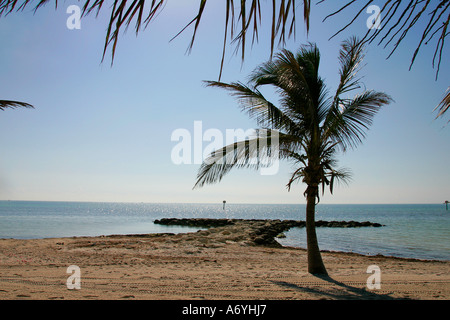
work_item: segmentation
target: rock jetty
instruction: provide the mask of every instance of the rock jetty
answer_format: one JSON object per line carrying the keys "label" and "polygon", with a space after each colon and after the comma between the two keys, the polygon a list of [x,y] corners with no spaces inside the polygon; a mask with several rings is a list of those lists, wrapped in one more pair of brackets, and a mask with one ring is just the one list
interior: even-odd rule
{"label": "rock jetty", "polygon": [[[201,218],[164,218],[153,221],[156,224],[171,226],[186,226],[202,228],[208,228],[208,230],[200,230],[197,232],[198,236],[205,236],[210,237],[210,240],[221,241],[241,242],[250,245],[260,245],[277,247],[282,246],[274,239],[278,236],[293,227],[306,227],[305,221],[289,220],[253,219],[223,219]],[[382,227],[380,223],[349,221],[324,221],[320,220],[315,223],[317,227],[347,228],[366,227]],[[208,239],[202,239],[203,242],[208,242]]]}

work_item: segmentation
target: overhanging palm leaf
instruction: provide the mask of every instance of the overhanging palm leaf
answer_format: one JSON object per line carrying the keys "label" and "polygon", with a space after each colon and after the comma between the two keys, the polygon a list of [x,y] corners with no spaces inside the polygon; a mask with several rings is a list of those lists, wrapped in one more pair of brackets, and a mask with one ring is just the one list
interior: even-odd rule
{"label": "overhanging palm leaf", "polygon": [[[237,83],[207,82],[208,86],[218,87],[229,91],[233,96],[237,97],[242,109],[261,126],[276,129],[278,138],[277,148],[279,158],[292,161],[296,167],[287,185],[289,190],[293,182],[302,180],[307,186],[304,194],[307,201],[306,219],[308,246],[308,271],[312,273],[326,273],[320,254],[315,233],[314,218],[316,200],[319,200],[319,188],[321,184],[323,193],[327,185],[332,193],[336,181],[346,181],[349,177],[349,172],[344,169],[336,169],[337,162],[335,158],[338,148],[345,151],[349,146],[354,147],[361,143],[377,112],[392,100],[387,94],[371,90],[358,93],[351,98],[343,97],[361,87],[357,74],[364,56],[363,46],[355,37],[342,44],[339,59],[340,64],[339,83],[334,96],[328,96],[328,90],[318,73],[320,60],[320,54],[317,46],[311,43],[301,47],[296,55],[285,49],[275,56],[275,60],[264,63],[251,74],[248,85]],[[268,137],[259,136],[247,140],[234,143],[214,152],[201,166],[197,176],[196,188],[206,184],[218,182],[234,167],[259,169],[260,164],[257,160],[276,147],[274,143],[259,144]],[[263,86],[272,86],[280,96],[278,107],[266,100],[258,89]]]}
{"label": "overhanging palm leaf", "polygon": [[[412,57],[410,68],[414,62],[422,45],[429,43],[433,38],[438,37],[432,61],[433,67],[437,64],[436,79],[437,79],[442,59],[445,55],[444,50],[445,40],[450,33],[448,29],[450,21],[450,1],[446,0],[434,1],[411,0],[402,2],[398,0],[394,1],[388,0],[381,9],[380,15],[385,16],[379,30],[369,29],[362,41],[370,43],[381,36],[382,32],[386,31],[379,44],[385,41],[385,47],[391,43],[396,43],[388,58],[393,54],[411,29],[424,17],[429,17],[428,23],[423,23],[424,29],[420,41]],[[108,48],[112,46],[112,64],[120,31],[129,27],[131,23],[135,21],[136,35],[144,25],[146,27],[163,9],[168,0],[114,0],[107,29],[102,61]],[[223,49],[219,75],[220,80],[223,68],[228,36],[232,39],[231,43],[238,43],[244,59],[247,33],[252,33],[253,40],[258,40],[259,26],[262,21],[260,0],[242,0],[235,6],[233,0],[225,0],[225,21]],[[284,43],[286,38],[295,34],[296,11],[301,7],[293,0],[274,1],[270,2],[272,7],[270,43],[270,57],[272,57],[276,38],[279,37],[279,43]],[[34,10],[46,5],[50,0],[0,0],[0,17],[15,11],[23,10],[32,3],[36,4]],[[324,21],[333,16],[354,5],[362,5],[352,20],[333,35],[333,37],[346,29],[357,20],[360,15],[365,13],[365,10],[374,0],[358,1],[350,0],[345,2],[339,9],[326,16]],[[191,50],[208,0],[199,0],[198,13],[175,37],[179,35],[190,26],[194,24],[194,31],[188,49]],[[105,0],[84,0],[82,16],[84,16],[94,11],[98,14],[103,7]],[[309,31],[309,20],[311,9],[311,0],[303,0],[303,16],[307,32]],[[447,112],[449,104],[444,102],[439,114]],[[348,85],[339,89],[344,91],[353,86],[350,81]],[[236,37],[236,26],[241,26]],[[322,0],[317,3],[324,3],[326,0]]]}
{"label": "overhanging palm leaf", "polygon": [[[374,30],[369,28],[362,39],[363,43],[371,43],[377,39],[379,39],[378,45],[384,45],[384,49],[391,45],[392,49],[387,57],[390,58],[411,31],[417,40],[417,46],[413,52],[409,68],[411,70],[421,48],[430,44],[435,40],[434,53],[432,57],[432,68],[436,67],[436,72],[435,79],[437,80],[439,75],[441,63],[445,57],[450,56],[445,51],[445,41],[450,34],[449,30],[450,22],[450,1],[446,0],[422,1],[423,0],[395,1],[390,0],[383,3],[377,16],[383,22]],[[335,11],[325,17],[324,21],[340,13],[345,14],[344,11],[354,9],[353,18],[348,20],[349,22],[335,33],[331,38],[342,32],[358,21],[357,19],[360,15],[364,15],[370,4],[378,4],[371,0],[359,1],[351,0],[342,1],[342,5]],[[450,104],[450,97],[448,91],[438,108],[438,117],[442,116],[449,108]],[[322,0],[318,3],[326,3]],[[416,28],[420,25],[419,29]]]}
{"label": "overhanging palm leaf", "polygon": [[4,100],[0,100],[0,110],[4,110],[7,108],[11,108],[13,109],[21,107],[30,108],[34,108],[33,106],[27,103],[16,101]]}
{"label": "overhanging palm leaf", "polygon": [[438,115],[435,117],[438,118],[444,115],[444,114],[450,107],[450,86],[447,90],[445,95],[443,99],[440,103],[435,109],[434,111],[438,110]]}
{"label": "overhanging palm leaf", "polygon": [[[127,28],[135,22],[135,32],[138,33],[142,27],[146,27],[164,8],[168,0],[114,0],[110,6],[111,10],[106,35],[103,53],[103,59],[108,49],[111,45],[112,59],[113,61],[120,32]],[[259,28],[262,21],[261,0],[245,0],[239,1],[225,0],[225,21],[223,49],[219,76],[219,80],[222,72],[227,42],[229,34],[232,43],[236,43],[241,50],[242,58],[244,60],[247,37],[251,34],[253,42],[258,40]],[[278,44],[283,44],[287,38],[295,33],[296,12],[299,7],[295,0],[285,0],[268,2],[272,10],[270,36],[271,42],[270,46],[271,56],[275,47],[275,43],[278,38]],[[50,0],[0,0],[0,15],[22,10],[34,3],[34,11],[50,2]],[[184,32],[188,27],[193,26],[193,32],[188,48],[188,52],[192,49],[208,0],[199,0],[197,13],[174,38]],[[82,15],[85,16],[95,11],[97,15],[105,6],[106,0],[84,0]],[[304,21],[306,25],[306,30],[309,31],[310,0],[302,0],[303,4]],[[59,2],[55,1],[56,7]]]}
{"label": "overhanging palm leaf", "polygon": [[[389,44],[393,46],[388,58],[394,53],[410,31],[412,31],[419,42],[414,52],[410,64],[410,70],[414,63],[419,51],[423,45],[429,44],[431,40],[436,39],[436,44],[432,61],[433,68],[437,64],[436,79],[439,73],[442,57],[449,56],[444,53],[445,44],[445,40],[449,34],[448,29],[450,22],[450,1],[446,0],[422,1],[424,0],[394,1],[390,0],[384,2],[384,4],[380,9],[378,18],[382,18],[382,22],[375,31],[369,28],[362,40],[367,43],[371,43],[377,39],[380,39],[378,45],[384,44],[385,49]],[[331,38],[342,32],[356,22],[358,17],[365,14],[370,4],[378,4],[371,0],[360,1],[348,0],[343,2],[342,6],[337,10],[325,17],[324,21],[333,16],[345,10],[350,10],[354,7],[356,13],[353,18],[348,20],[349,22],[335,33]],[[420,24],[419,30],[415,29]],[[321,0],[321,4],[327,0]]]}

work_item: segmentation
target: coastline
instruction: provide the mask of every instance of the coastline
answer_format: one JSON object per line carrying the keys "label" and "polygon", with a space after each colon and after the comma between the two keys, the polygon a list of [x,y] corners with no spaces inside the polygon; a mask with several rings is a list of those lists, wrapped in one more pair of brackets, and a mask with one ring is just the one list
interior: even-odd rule
{"label": "coastline", "polygon": [[[177,234],[114,235],[93,237],[53,238],[24,240],[12,239],[0,239],[0,299],[9,300],[23,299],[44,300],[104,300],[142,299],[149,300],[199,299],[214,300],[257,300],[261,299],[282,300],[308,300],[331,299],[336,300],[409,299],[450,300],[450,262],[379,256],[370,256],[354,253],[321,251],[330,277],[317,277],[307,273],[306,249],[286,247],[270,242],[257,242],[269,238],[262,234],[254,235],[255,230],[265,229],[272,230],[271,237],[279,230],[272,224],[262,220],[255,224],[238,223],[210,228],[196,232]],[[81,288],[77,290],[67,288],[67,268],[72,265],[78,266],[80,270]],[[380,268],[380,289],[369,289],[366,282],[371,275],[367,270],[372,264]]]}

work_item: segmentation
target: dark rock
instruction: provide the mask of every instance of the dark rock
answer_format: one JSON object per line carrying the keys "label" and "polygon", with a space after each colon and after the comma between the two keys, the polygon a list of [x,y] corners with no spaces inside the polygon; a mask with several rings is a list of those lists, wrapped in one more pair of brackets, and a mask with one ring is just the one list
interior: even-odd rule
{"label": "dark rock", "polygon": [[[168,225],[175,225],[196,227],[203,228],[212,228],[210,232],[215,234],[214,228],[224,228],[219,231],[223,238],[230,241],[243,241],[250,244],[277,247],[282,246],[274,239],[279,235],[293,227],[306,227],[306,221],[287,220],[253,219],[222,219],[200,218],[193,218],[189,219],[185,218],[165,218],[153,221],[155,224]],[[346,221],[326,221],[320,220],[315,222],[316,227],[329,227],[334,228],[343,227],[347,228],[366,227],[381,227],[381,224],[368,222]],[[211,234],[205,232],[201,236],[207,236]]]}
{"label": "dark rock", "polygon": [[199,218],[190,218],[192,219],[184,218],[161,218],[163,219],[153,221],[155,224],[168,225],[190,226],[195,227],[207,227],[205,228],[213,227],[217,227],[222,226],[231,225],[235,223],[235,221],[228,219],[221,219]]}

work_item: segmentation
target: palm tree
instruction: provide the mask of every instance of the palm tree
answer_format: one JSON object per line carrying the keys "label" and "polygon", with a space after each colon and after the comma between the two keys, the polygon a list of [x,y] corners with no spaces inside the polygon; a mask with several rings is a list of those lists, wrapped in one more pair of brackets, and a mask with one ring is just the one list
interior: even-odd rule
{"label": "palm tree", "polygon": [[[216,81],[206,81],[207,86],[222,88],[227,90],[240,101],[242,110],[248,113],[250,117],[256,119],[258,125],[270,132],[277,132],[278,144],[266,142],[265,149],[254,153],[249,146],[271,137],[273,134],[262,135],[224,147],[212,153],[201,165],[194,188],[220,181],[224,175],[234,167],[258,168],[260,163],[251,159],[278,148],[279,158],[293,161],[296,167],[287,185],[289,190],[293,182],[301,179],[307,186],[304,195],[306,199],[306,217],[308,272],[315,274],[327,274],[319,249],[315,227],[315,207],[319,200],[321,185],[323,190],[327,184],[332,194],[335,182],[339,180],[344,181],[349,177],[348,171],[336,168],[335,154],[357,146],[362,140],[375,115],[382,106],[390,103],[392,99],[387,94],[371,90],[365,91],[350,98],[346,96],[360,87],[360,79],[356,77],[364,55],[364,46],[354,37],[342,43],[339,56],[340,68],[339,72],[340,82],[333,96],[329,95],[323,79],[319,75],[320,54],[316,45],[311,43],[302,46],[296,54],[284,49],[273,59],[260,65],[251,75],[247,85],[239,82],[229,84]],[[278,107],[266,99],[258,88],[271,85],[281,97]]]}
{"label": "palm tree", "polygon": [[20,107],[30,108],[34,108],[33,106],[27,103],[17,101],[5,100],[0,100],[0,110],[2,110],[2,111],[7,108],[12,108],[12,109]]}

